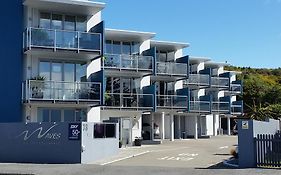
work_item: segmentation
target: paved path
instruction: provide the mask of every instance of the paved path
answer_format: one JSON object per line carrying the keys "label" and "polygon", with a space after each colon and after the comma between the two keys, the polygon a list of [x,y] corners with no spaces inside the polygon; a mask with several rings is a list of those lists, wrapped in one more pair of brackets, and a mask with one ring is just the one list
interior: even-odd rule
{"label": "paved path", "polygon": [[0,164],[0,174],[25,174],[48,175],[114,175],[144,175],[142,174],[151,175],[149,174],[158,175],[206,175],[204,174],[213,175],[275,175],[281,175],[281,170],[267,169],[232,169],[222,166],[219,162],[230,157],[228,154],[230,149],[237,143],[237,137],[218,136],[211,139],[190,140],[186,140],[171,142],[167,142],[161,145],[157,145],[137,147],[122,149],[119,155],[95,163],[97,164],[87,165],[74,164],[68,165],[57,165],[23,164]]}
{"label": "paved path", "polygon": [[226,159],[230,158],[230,149],[234,148],[237,143],[237,137],[233,136],[230,137],[226,136],[218,136],[211,139],[187,140],[177,140],[173,142],[166,142],[160,145],[146,146],[139,148],[134,147],[122,150],[119,155],[96,163],[100,165],[106,165],[108,164],[120,166],[146,166],[169,167],[178,167],[185,168],[189,167],[194,168],[206,168],[212,166],[221,162]]}

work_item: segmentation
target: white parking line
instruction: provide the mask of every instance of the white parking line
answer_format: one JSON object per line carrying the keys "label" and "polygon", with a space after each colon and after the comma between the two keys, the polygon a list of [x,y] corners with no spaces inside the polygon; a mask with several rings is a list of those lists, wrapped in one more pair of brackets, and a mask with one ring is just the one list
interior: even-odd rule
{"label": "white parking line", "polygon": [[219,147],[219,149],[226,149],[230,147],[227,146],[221,146],[223,147]]}
{"label": "white parking line", "polygon": [[140,153],[125,157],[111,161],[105,163],[99,164],[103,166],[106,165],[114,163],[120,161],[134,157],[142,155],[147,153],[151,151],[147,151]]}

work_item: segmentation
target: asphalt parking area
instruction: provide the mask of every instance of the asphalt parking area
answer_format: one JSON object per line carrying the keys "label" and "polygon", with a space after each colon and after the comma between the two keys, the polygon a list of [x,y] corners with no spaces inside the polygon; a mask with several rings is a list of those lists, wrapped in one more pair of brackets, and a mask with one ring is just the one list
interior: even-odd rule
{"label": "asphalt parking area", "polygon": [[143,153],[143,154],[122,160],[112,161],[106,165],[121,166],[142,166],[165,167],[177,167],[184,168],[188,167],[197,168],[207,168],[215,165],[231,157],[230,150],[237,145],[237,136],[217,136],[210,139],[206,139],[192,140],[194,139],[186,140],[177,140],[173,142],[167,141],[160,145],[146,146],[138,149],[138,152]]}

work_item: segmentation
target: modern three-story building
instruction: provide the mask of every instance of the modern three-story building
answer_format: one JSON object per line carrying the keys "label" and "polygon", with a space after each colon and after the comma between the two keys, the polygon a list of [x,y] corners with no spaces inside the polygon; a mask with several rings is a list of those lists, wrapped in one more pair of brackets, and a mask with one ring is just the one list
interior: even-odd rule
{"label": "modern three-story building", "polygon": [[[25,0],[16,2],[10,6],[18,8],[13,12],[20,15],[13,17],[17,28],[7,32],[15,43],[12,51],[13,42],[7,40],[7,51],[11,52],[12,60],[7,61],[8,65],[2,65],[3,82],[7,82],[3,96],[7,94],[7,100],[1,107],[5,115],[13,115],[11,119],[6,116],[1,118],[1,122],[67,122],[78,121],[99,122],[103,121],[120,122],[120,140],[125,144],[132,144],[135,138],[141,137],[145,140],[152,141],[171,140],[216,135],[221,133],[221,120],[227,120],[227,133],[230,134],[231,127],[230,119],[243,114],[243,101],[237,101],[236,96],[242,93],[242,83],[236,80],[236,72],[225,71],[224,67],[228,64],[212,62],[209,58],[183,55],[183,50],[189,47],[188,43],[152,40],[157,33],[112,29],[105,28],[105,23],[110,23],[110,21],[103,22],[101,14],[106,5],[102,3],[83,0]],[[3,75],[10,75],[14,77],[11,82],[11,77]]]}

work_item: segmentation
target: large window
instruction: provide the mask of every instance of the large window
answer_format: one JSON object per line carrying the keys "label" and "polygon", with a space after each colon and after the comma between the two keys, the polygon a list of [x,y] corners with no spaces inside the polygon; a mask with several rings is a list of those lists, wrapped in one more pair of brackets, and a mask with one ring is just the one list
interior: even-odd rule
{"label": "large window", "polygon": [[108,124],[98,123],[94,125],[94,138],[115,138],[116,136],[116,125],[114,124]]}
{"label": "large window", "polygon": [[38,115],[37,122],[74,122],[87,121],[87,113],[86,109],[76,109],[68,108],[64,109],[48,108],[38,108],[38,112],[37,117]]}
{"label": "large window", "polygon": [[106,80],[106,91],[109,93],[139,93],[140,87],[140,79],[134,78],[127,78],[111,77],[107,77]]}
{"label": "large window", "polygon": [[41,12],[40,14],[39,25],[40,28],[48,28],[61,30],[78,31],[86,32],[87,28],[87,17],[83,16],[66,15],[62,14],[52,13]]}
{"label": "large window", "polygon": [[167,62],[171,61],[173,62],[175,58],[175,52],[171,51],[173,52],[169,52],[157,51],[157,61],[163,62]]}
{"label": "large window", "polygon": [[60,62],[52,62],[40,61],[39,66],[39,75],[46,78],[44,79],[47,80],[58,81],[75,82],[85,82],[87,81],[86,74],[86,63],[80,63]]}
{"label": "large window", "polygon": [[126,42],[118,41],[106,40],[106,53],[109,54],[124,54],[128,55],[139,54],[139,50],[140,44],[137,42]]}

